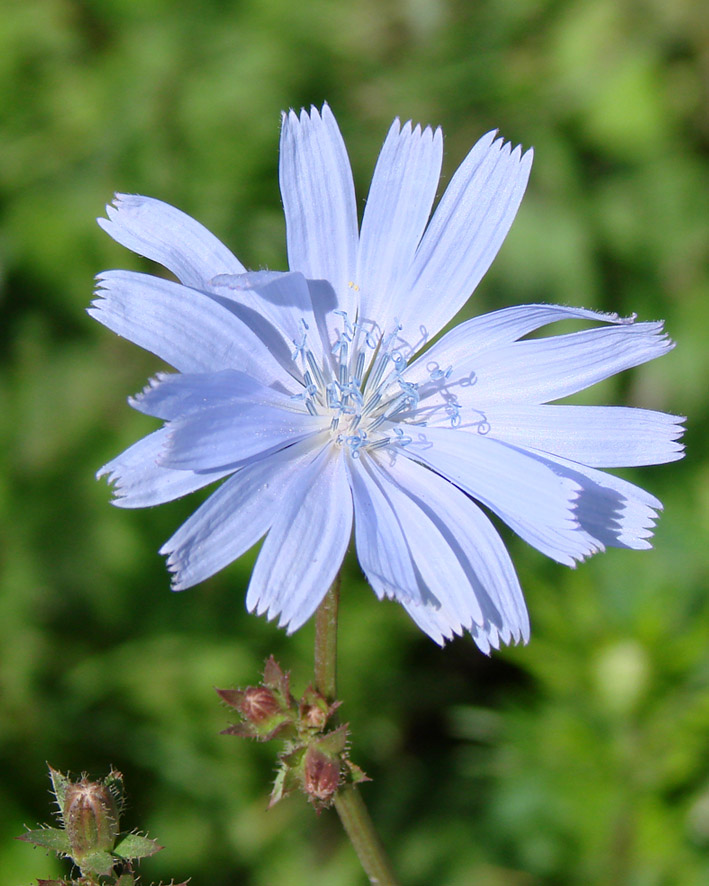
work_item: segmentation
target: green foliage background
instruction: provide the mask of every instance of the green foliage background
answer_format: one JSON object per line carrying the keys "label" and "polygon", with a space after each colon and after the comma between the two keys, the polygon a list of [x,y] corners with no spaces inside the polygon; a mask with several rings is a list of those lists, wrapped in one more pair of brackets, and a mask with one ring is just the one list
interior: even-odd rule
{"label": "green foliage background", "polygon": [[507,534],[534,622],[531,644],[484,658],[467,638],[439,651],[394,604],[378,603],[351,562],[342,606],[340,676],[343,715],[353,726],[354,758],[375,780],[363,790],[406,885],[692,886],[709,881],[709,596],[706,589],[709,470],[706,455],[709,302],[707,298],[707,25],[705,4],[691,0],[299,0],[7,0],[0,12],[0,297],[2,301],[0,406],[2,551],[0,566],[0,871],[7,886],[60,872],[54,861],[11,837],[49,817],[45,760],[64,770],[103,775],[111,763],[125,773],[131,801],[125,824],[146,829],[168,848],[143,864],[144,880],[192,877],[193,886],[358,885],[364,880],[332,814],[315,815],[296,797],[266,812],[273,750],[218,735],[230,720],[211,688],[252,682],[272,651],[303,688],[311,671],[312,625],[291,638],[243,609],[251,556],[196,589],[173,596],[157,548],[195,507],[195,497],[143,513],[114,510],[94,471],[153,426],[124,403],[158,367],[154,358],[112,335],[85,315],[95,272],[111,267],[154,269],[104,236],[93,222],[114,191],[145,193],[177,205],[215,231],[249,267],[285,267],[283,222],[277,187],[279,112],[329,100],[348,143],[362,203],[380,144],[393,117],[442,125],[447,137],[444,171],[448,178],[480,133],[497,125],[509,139],[537,149],[531,185],[509,239],[469,306],[472,312],[535,300],[575,304],[665,320],[678,347],[671,355],[592,391],[586,402],[626,402],[690,415],[685,462],[627,474],[659,495],[666,505],[653,552],[611,551],[572,571],[552,563]]}

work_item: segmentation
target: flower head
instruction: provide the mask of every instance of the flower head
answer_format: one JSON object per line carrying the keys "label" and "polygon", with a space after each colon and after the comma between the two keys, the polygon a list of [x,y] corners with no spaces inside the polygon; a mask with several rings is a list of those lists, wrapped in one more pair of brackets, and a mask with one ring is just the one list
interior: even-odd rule
{"label": "flower head", "polygon": [[[159,375],[130,403],[165,424],[100,469],[115,485],[117,506],[142,507],[169,501],[218,480],[225,480],[162,548],[179,591],[208,578],[266,536],[251,578],[246,605],[294,631],[313,614],[340,567],[353,529],[359,563],[377,595],[397,599],[421,628],[439,643],[468,629],[481,650],[529,638],[528,618],[518,580],[504,545],[478,501],[544,554],[569,565],[609,546],[646,549],[660,501],[637,487],[597,468],[662,463],[681,457],[679,417],[642,409],[548,404],[671,349],[660,324],[570,307],[529,305],[504,309],[463,322],[430,346],[431,341],[460,309],[487,270],[510,228],[526,186],[533,156],[488,133],[477,143],[454,175],[430,220],[442,159],[442,132],[393,122],[376,165],[360,231],[348,154],[328,106],[283,116],[280,168],[290,272],[248,272],[220,241],[181,211],[152,198],[119,195],[100,224],[116,241],[168,268],[180,282],[122,270],[103,273],[90,313],[109,328],[159,356],[178,372]],[[523,337],[564,318],[597,322],[591,329],[543,338]]]}

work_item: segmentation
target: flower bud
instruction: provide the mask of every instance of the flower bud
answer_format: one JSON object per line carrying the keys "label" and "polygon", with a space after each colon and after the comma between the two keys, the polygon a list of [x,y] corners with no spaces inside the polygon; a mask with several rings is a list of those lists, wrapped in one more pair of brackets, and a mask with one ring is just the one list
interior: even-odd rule
{"label": "flower bud", "polygon": [[333,757],[323,752],[316,746],[310,746],[307,750],[304,758],[303,781],[303,788],[309,799],[316,807],[328,806],[333,799],[340,782],[340,757]]}
{"label": "flower bud", "polygon": [[90,781],[85,777],[77,783],[69,784],[66,788],[62,813],[65,829],[69,838],[72,857],[81,868],[81,859],[100,852],[110,852],[114,847],[119,831],[119,812],[116,799],[109,788],[104,784]]}
{"label": "flower bud", "polygon": [[268,741],[277,736],[285,737],[285,733],[292,733],[297,716],[297,705],[290,692],[288,674],[283,672],[272,656],[266,661],[263,683],[243,689],[220,689],[216,690],[223,701],[238,711],[243,721],[228,728],[222,733],[254,738],[260,741]]}
{"label": "flower bud", "polygon": [[281,705],[271,689],[262,685],[249,687],[244,690],[240,705],[240,713],[250,722],[257,725],[262,723],[281,711]]}

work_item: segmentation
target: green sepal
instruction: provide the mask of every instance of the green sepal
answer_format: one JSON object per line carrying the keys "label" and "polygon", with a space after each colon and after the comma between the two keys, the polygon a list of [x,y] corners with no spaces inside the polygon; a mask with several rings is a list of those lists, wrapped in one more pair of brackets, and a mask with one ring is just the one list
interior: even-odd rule
{"label": "green sepal", "polygon": [[341,755],[347,748],[348,727],[347,723],[321,736],[311,740],[311,745],[315,747],[323,753],[334,756]]}
{"label": "green sepal", "polygon": [[290,690],[290,676],[289,672],[283,672],[272,654],[264,665],[263,678],[264,685],[280,693],[285,702],[291,701]]}
{"label": "green sepal", "polygon": [[124,836],[119,836],[118,842],[113,851],[114,855],[126,860],[142,858],[150,856],[164,848],[154,840],[135,833],[129,833]]}
{"label": "green sepal", "polygon": [[70,844],[68,836],[64,830],[55,828],[47,827],[29,831],[17,837],[16,839],[31,843],[54,852],[63,856],[69,855],[70,851]]}
{"label": "green sepal", "polygon": [[52,784],[52,790],[59,808],[60,813],[63,813],[65,802],[66,789],[71,783],[70,779],[54,768],[49,764],[47,764],[49,771]]}
{"label": "green sepal", "polygon": [[74,861],[79,866],[82,876],[86,877],[87,875],[108,876],[112,874],[116,860],[109,851],[98,851],[96,852],[88,853],[79,859],[75,858]]}
{"label": "green sepal", "polygon": [[299,777],[289,763],[284,761],[279,768],[270,797],[269,804],[269,809],[282,799],[300,788],[300,781]]}
{"label": "green sepal", "polygon": [[123,873],[118,879],[115,886],[134,886],[135,882],[135,879],[132,873]]}
{"label": "green sepal", "polygon": [[361,768],[349,760],[345,760],[345,764],[347,768],[347,781],[353,784],[359,784],[364,782],[368,782],[372,780]]}

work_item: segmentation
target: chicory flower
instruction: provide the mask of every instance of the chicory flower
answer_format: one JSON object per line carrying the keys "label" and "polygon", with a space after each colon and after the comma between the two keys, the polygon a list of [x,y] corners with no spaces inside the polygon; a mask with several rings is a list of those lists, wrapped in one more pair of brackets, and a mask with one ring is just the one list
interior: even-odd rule
{"label": "chicory flower", "polygon": [[[328,107],[283,115],[279,178],[286,219],[289,272],[247,271],[229,250],[195,220],[159,200],[120,194],[99,223],[116,241],[172,271],[180,283],[128,270],[103,272],[90,314],[110,329],[160,357],[178,373],[160,373],[130,404],[165,424],[104,466],[121,507],[145,507],[169,501],[219,480],[224,481],[163,546],[176,591],[193,586],[225,567],[265,536],[248,588],[247,607],[294,631],[313,614],[339,570],[353,531],[359,564],[377,596],[397,599],[421,628],[440,644],[467,629],[482,650],[528,639],[530,622],[509,554],[481,504],[542,553],[568,566],[607,547],[647,548],[660,502],[648,492],[598,469],[653,464],[680,459],[680,417],[643,409],[552,404],[616,373],[663,355],[672,347],[660,324],[570,307],[539,304],[507,308],[467,320],[430,344],[468,299],[495,257],[514,219],[527,183],[533,156],[488,133],[476,144],[455,174],[431,217],[442,161],[442,131],[393,122],[377,162],[360,230],[350,164],[335,118]],[[524,338],[543,326],[568,319],[595,321],[593,328],[542,338]]]}

